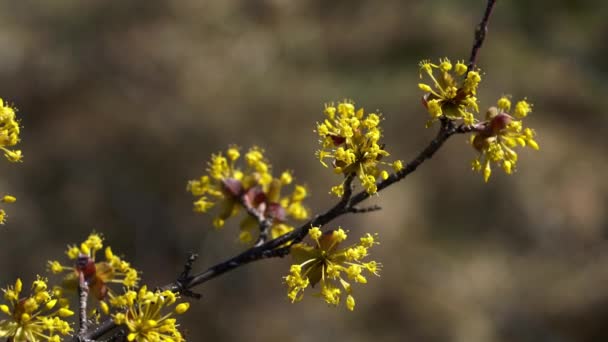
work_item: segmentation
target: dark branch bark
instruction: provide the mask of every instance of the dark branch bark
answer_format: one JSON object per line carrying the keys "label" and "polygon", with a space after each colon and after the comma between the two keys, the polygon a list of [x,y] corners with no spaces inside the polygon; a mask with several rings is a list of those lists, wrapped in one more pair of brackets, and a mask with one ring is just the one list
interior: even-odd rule
{"label": "dark branch bark", "polygon": [[[87,303],[89,291],[88,283],[87,282],[82,271],[78,271],[79,279],[79,284],[78,288],[79,300],[79,326],[78,335],[81,336],[86,335],[88,326],[87,313]],[[85,339],[81,341],[87,341]]]}
{"label": "dark branch bark", "polygon": [[477,62],[478,53],[482,45],[485,40],[488,30],[488,25],[490,17],[497,0],[488,0],[484,14],[480,22],[476,28],[474,37],[474,41],[469,60],[468,65],[468,71],[473,70]]}

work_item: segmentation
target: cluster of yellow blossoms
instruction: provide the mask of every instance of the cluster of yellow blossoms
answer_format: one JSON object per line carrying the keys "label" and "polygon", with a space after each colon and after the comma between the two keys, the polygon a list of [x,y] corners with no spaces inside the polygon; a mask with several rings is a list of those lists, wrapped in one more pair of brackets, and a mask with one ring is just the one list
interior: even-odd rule
{"label": "cluster of yellow blossoms", "polygon": [[288,287],[288,298],[293,302],[300,301],[303,297],[303,291],[310,285],[314,287],[317,283],[321,283],[320,295],[328,304],[336,306],[340,303],[344,291],[346,295],[346,307],[350,310],[354,310],[355,300],[352,294],[351,285],[343,276],[352,281],[363,284],[367,283],[367,279],[363,274],[364,270],[373,275],[378,275],[381,264],[374,261],[362,262],[369,255],[368,249],[377,243],[375,237],[370,234],[361,237],[358,243],[342,249],[337,247],[347,238],[346,232],[340,228],[323,233],[318,227],[314,227],[309,230],[308,235],[313,241],[314,245],[303,243],[292,246],[291,253],[297,263],[290,267],[290,274],[283,278]]}
{"label": "cluster of yellow blossoms", "polygon": [[0,337],[13,342],[22,342],[43,341],[60,342],[62,336],[70,335],[72,331],[70,324],[62,319],[75,313],[69,309],[69,304],[67,300],[61,297],[61,291],[57,290],[49,291],[46,279],[39,276],[32,284],[31,293],[27,296],[22,297],[23,284],[21,279],[17,279],[14,285],[3,290],[5,299],[10,305],[1,304],[0,309],[8,318],[0,320]]}
{"label": "cluster of yellow blossoms", "polygon": [[[176,319],[172,317],[173,312],[177,314],[182,314],[187,311],[190,303],[184,302],[175,305],[179,297],[171,291],[159,291],[153,292],[148,290],[145,285],[138,291],[128,290],[123,295],[114,297],[110,301],[112,306],[118,308],[119,312],[112,315],[114,322],[119,325],[125,325],[129,330],[127,337],[127,341],[147,341],[170,342],[178,342],[185,341],[177,327]],[[172,306],[176,306],[169,311],[167,309]]]}
{"label": "cluster of yellow blossoms", "polygon": [[[428,126],[435,122],[442,116],[454,120],[462,119],[465,124],[474,124],[474,112],[479,112],[476,95],[478,86],[482,78],[477,70],[472,70],[467,73],[467,66],[462,62],[458,61],[454,67],[448,58],[440,60],[440,64],[433,64],[427,60],[420,61],[420,78],[423,72],[432,80],[432,85],[420,83],[419,88],[426,93],[423,98],[423,103],[427,109],[431,118],[427,125]],[[433,74],[434,69],[438,71],[437,77]]]}
{"label": "cluster of yellow blossoms", "polygon": [[512,149],[518,145],[523,147],[528,146],[536,150],[539,150],[539,145],[534,139],[536,132],[529,128],[524,128],[521,119],[525,118],[532,110],[532,105],[524,100],[517,102],[513,112],[513,116],[509,114],[511,107],[511,102],[507,97],[503,97],[498,100],[497,107],[490,107],[486,114],[486,121],[483,130],[477,132],[471,136],[471,143],[476,150],[479,151],[479,156],[473,161],[472,166],[473,170],[482,172],[485,182],[489,180],[491,173],[491,168],[490,164],[494,163],[502,167],[507,174],[511,174],[515,169],[518,157],[517,153]]}
{"label": "cluster of yellow blossoms", "polygon": [[[357,175],[363,188],[371,195],[377,192],[376,182],[380,179],[385,179],[389,177],[388,171],[379,169],[379,165],[384,164],[381,159],[389,154],[379,142],[382,135],[380,127],[381,115],[374,113],[365,114],[363,108],[356,110],[353,101],[346,100],[336,104],[326,104],[324,112],[327,117],[323,122],[317,124],[317,132],[320,138],[321,150],[317,151],[317,155],[322,164],[327,167],[324,159],[328,158],[332,159],[332,164],[335,173],[347,176],[353,174]],[[337,196],[342,196],[344,192],[344,181],[339,185],[332,187],[331,193]],[[400,160],[391,164],[395,171],[401,170],[404,166]]]}
{"label": "cluster of yellow blossoms", "polygon": [[[421,82],[418,87],[424,92],[423,103],[431,117],[427,126],[443,117],[452,120],[462,120],[464,124],[473,128],[473,133],[470,140],[473,147],[479,152],[479,156],[472,162],[472,169],[483,174],[484,181],[488,181],[491,175],[491,163],[498,165],[509,175],[515,170],[518,154],[512,149],[517,146],[529,146],[536,150],[540,149],[538,143],[534,140],[535,132],[529,128],[524,128],[521,119],[525,118],[532,110],[532,105],[524,100],[517,102],[512,116],[509,114],[511,107],[511,101],[506,97],[499,98],[497,106],[489,108],[483,121],[477,120],[473,114],[479,112],[476,95],[481,76],[477,70],[468,70],[466,65],[462,62],[457,62],[454,67],[448,58],[440,59],[440,64],[433,64],[427,60],[420,62],[421,78],[423,71],[432,81],[432,86]],[[437,77],[433,74],[435,70],[439,71]]]}
{"label": "cluster of yellow blossoms", "polygon": [[89,286],[89,291],[95,298],[99,300],[102,311],[107,314],[109,310],[107,303],[103,300],[107,299],[107,295],[110,290],[107,285],[111,283],[117,284],[121,284],[125,287],[130,288],[136,287],[139,280],[139,275],[137,270],[131,267],[129,263],[123,260],[112,252],[111,247],[107,246],[104,251],[105,257],[105,261],[97,261],[96,256],[97,252],[103,249],[103,239],[99,234],[93,233],[83,242],[78,246],[73,245],[68,247],[66,253],[68,258],[75,261],[75,265],[67,266],[62,265],[59,261],[49,261],[48,266],[50,271],[55,274],[68,272],[63,281],[64,287],[71,289],[77,289],[79,285],[79,272],[83,272],[82,273]]}
{"label": "cluster of yellow blossoms", "polygon": [[[205,174],[198,179],[189,181],[186,189],[194,196],[198,198],[194,203],[194,211],[205,213],[215,207],[219,209],[217,215],[213,221],[213,225],[218,228],[223,227],[227,219],[238,214],[244,206],[258,213],[262,218],[272,218],[272,225],[270,229],[271,237],[275,238],[293,230],[293,226],[287,224],[288,218],[300,221],[308,218],[309,213],[302,203],[307,196],[307,189],[302,185],[294,185],[292,192],[288,196],[280,195],[283,187],[292,184],[293,177],[290,171],[284,171],[278,178],[273,176],[270,164],[264,155],[264,151],[258,147],[252,147],[244,154],[244,165],[240,165],[241,154],[238,147],[232,146],[227,149],[225,155],[221,152],[212,156]],[[258,223],[256,219],[248,215],[241,221],[239,240],[248,244],[254,241],[254,237],[258,228]]]}
{"label": "cluster of yellow blossoms", "polygon": [[[19,136],[20,132],[19,124],[16,118],[15,109],[9,105],[5,105],[4,101],[0,97],[0,149],[4,152],[4,156],[11,162],[20,162],[22,159],[22,155],[20,150],[12,150],[8,148],[15,146],[20,140]],[[15,197],[8,195],[2,197],[1,202],[6,203],[12,203],[16,201]],[[4,224],[6,219],[6,212],[2,209],[0,209],[0,224]]]}

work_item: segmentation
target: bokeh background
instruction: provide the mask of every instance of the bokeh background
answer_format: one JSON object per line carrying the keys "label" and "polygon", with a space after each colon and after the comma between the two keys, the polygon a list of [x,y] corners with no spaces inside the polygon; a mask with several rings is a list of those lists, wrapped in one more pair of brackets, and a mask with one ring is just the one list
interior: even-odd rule
{"label": "bokeh background", "polygon": [[[291,168],[313,196],[308,205],[315,214],[334,203],[327,190],[339,179],[315,160],[315,122],[322,117],[323,102],[351,97],[368,110],[381,110],[385,117],[385,140],[394,157],[409,160],[431,140],[436,130],[424,128],[426,114],[420,103],[417,62],[424,58],[468,59],[474,29],[486,4],[482,0],[386,1],[191,0],[169,1],[6,1],[0,1],[0,97],[17,105],[23,128],[21,148],[26,156],[23,164],[0,163],[0,191],[17,196],[18,202],[6,207],[10,221],[0,229],[0,280],[4,287],[18,276],[28,280],[45,271],[45,260],[62,258],[66,244],[81,242],[92,229],[103,233],[110,245],[143,272],[144,281],[153,286],[171,282],[180,272],[188,250],[201,254],[195,268],[201,270],[243,250],[236,242],[237,221],[218,232],[211,228],[210,217],[193,213],[185,182],[202,174],[209,155],[234,143],[246,147],[256,144],[266,149],[276,171]],[[608,4],[596,1],[512,1],[499,1],[478,63],[485,73],[479,97],[486,107],[503,94],[527,98],[536,105],[527,123],[537,130],[541,151],[522,151],[518,173],[510,177],[496,171],[488,185],[468,169],[474,153],[464,136],[456,136],[415,173],[370,201],[382,205],[382,212],[336,220],[354,233],[378,231],[382,244],[372,255],[384,264],[383,275],[355,288],[356,312],[330,308],[310,294],[297,306],[287,302],[281,278],[289,268],[289,260],[271,260],[248,265],[199,287],[203,297],[183,319],[182,326],[191,341],[586,341],[608,339],[608,216],[608,173],[606,95],[608,91]]]}

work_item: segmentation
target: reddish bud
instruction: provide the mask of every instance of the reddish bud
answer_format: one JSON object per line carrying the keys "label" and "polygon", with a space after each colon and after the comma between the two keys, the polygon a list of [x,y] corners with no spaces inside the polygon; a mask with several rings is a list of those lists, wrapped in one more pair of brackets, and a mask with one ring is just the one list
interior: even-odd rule
{"label": "reddish bud", "polygon": [[479,151],[481,151],[485,145],[487,136],[486,136],[483,134],[477,134],[473,140],[472,144],[475,149]]}
{"label": "reddish bud", "polygon": [[222,184],[225,192],[229,195],[233,197],[238,197],[242,194],[243,190],[243,188],[242,183],[238,180],[232,178],[222,179]]}
{"label": "reddish bud", "polygon": [[281,222],[286,220],[286,212],[285,210],[280,204],[276,203],[269,203],[265,213],[266,216],[272,218],[272,219],[277,221],[281,221]]}
{"label": "reddish bud", "polygon": [[258,208],[261,204],[266,202],[267,197],[263,190],[260,186],[254,186],[246,191],[244,195],[244,199],[245,205],[251,208]]}
{"label": "reddish bud", "polygon": [[333,135],[329,135],[329,136],[332,140],[334,144],[334,145],[338,146],[342,144],[346,141],[346,138],[344,137]]}
{"label": "reddish bud", "polygon": [[96,266],[94,260],[92,259],[88,256],[84,255],[80,255],[77,260],[76,265],[76,269],[83,274],[84,278],[88,280],[96,274]]}
{"label": "reddish bud", "polygon": [[430,94],[426,94],[422,96],[421,100],[422,104],[424,107],[424,108],[428,110],[428,98]]}
{"label": "reddish bud", "polygon": [[500,133],[502,130],[506,128],[508,124],[512,121],[512,117],[509,115],[505,113],[500,113],[491,119],[490,126],[490,128],[492,135],[496,135]]}

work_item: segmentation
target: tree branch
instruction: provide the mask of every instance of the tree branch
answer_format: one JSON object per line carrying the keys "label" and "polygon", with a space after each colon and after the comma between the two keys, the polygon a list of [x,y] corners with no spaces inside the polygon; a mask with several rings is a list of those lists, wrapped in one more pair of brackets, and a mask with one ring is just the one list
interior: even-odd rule
{"label": "tree branch", "polygon": [[[82,336],[87,333],[88,324],[87,315],[87,303],[89,291],[89,287],[82,270],[78,270],[79,282],[78,290],[79,298],[79,326],[78,335]],[[86,342],[86,339],[81,340]]]}
{"label": "tree branch", "polygon": [[486,8],[483,17],[478,25],[475,30],[474,41],[469,60],[467,72],[472,70],[476,64],[478,53],[485,39],[486,35],[488,31],[488,25],[490,17],[497,0],[487,0]]}
{"label": "tree branch", "polygon": [[[272,222],[257,211],[245,206],[249,215],[257,219],[260,224],[260,237],[255,246],[230,259],[215,265],[202,272],[192,276],[190,274],[191,265],[176,282],[165,285],[159,290],[169,290],[185,294],[193,288],[232,270],[258,260],[276,257],[283,257],[289,254],[290,246],[301,241],[307,235],[309,228],[322,226],[344,214],[372,211],[380,207],[373,207],[360,209],[356,206],[371,196],[365,190],[353,195],[352,182],[356,174],[349,174],[344,181],[344,193],[339,202],[322,214],[316,216],[293,231],[266,242],[267,231]],[[379,192],[413,173],[419,166],[432,157],[452,135],[468,133],[478,130],[476,125],[456,125],[453,121],[443,117],[440,128],[435,138],[413,159],[401,170],[391,174],[388,178],[377,183],[377,191]],[[476,28],[474,41],[468,65],[468,71],[472,70],[476,63],[479,51],[485,39],[491,14],[497,0],[487,0],[486,8],[480,24]],[[117,327],[110,318],[103,322],[95,329],[79,336],[86,339],[97,339]]]}

